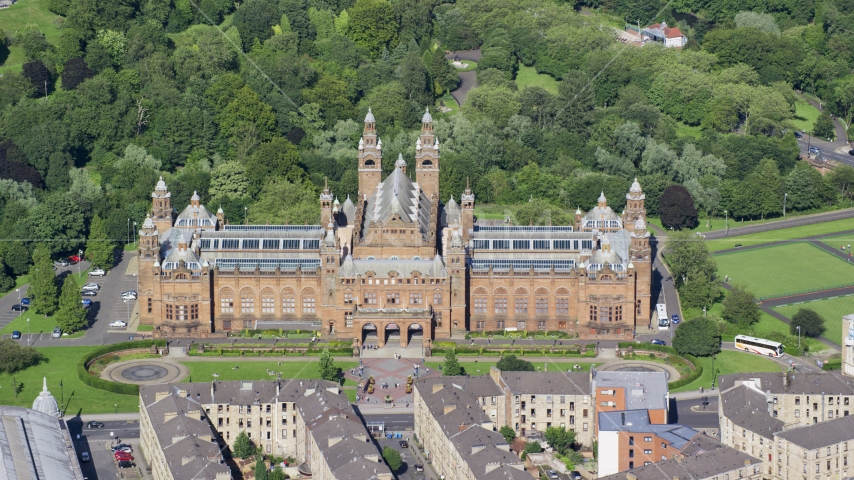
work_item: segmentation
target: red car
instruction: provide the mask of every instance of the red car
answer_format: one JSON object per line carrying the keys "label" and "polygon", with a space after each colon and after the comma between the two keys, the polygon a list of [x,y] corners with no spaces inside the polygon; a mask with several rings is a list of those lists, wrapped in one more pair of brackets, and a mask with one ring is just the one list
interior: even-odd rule
{"label": "red car", "polygon": [[69,262],[70,262],[73,264],[80,263],[78,262],[82,261],[82,258],[76,255],[73,255],[68,257]]}
{"label": "red car", "polygon": [[132,461],[134,457],[128,453],[121,451],[115,453],[115,459],[118,461]]}

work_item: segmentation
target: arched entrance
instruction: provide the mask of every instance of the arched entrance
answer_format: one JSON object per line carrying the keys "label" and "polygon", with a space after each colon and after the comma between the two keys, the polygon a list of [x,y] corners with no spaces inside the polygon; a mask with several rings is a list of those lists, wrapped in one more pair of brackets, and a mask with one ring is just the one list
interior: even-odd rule
{"label": "arched entrance", "polygon": [[385,326],[384,333],[384,345],[394,342],[400,343],[400,339],[401,331],[400,327],[395,323],[389,323]]}
{"label": "arched entrance", "polygon": [[[424,334],[422,326],[419,324],[410,324],[407,329],[407,340],[406,344],[414,346],[421,346],[423,342]],[[412,343],[415,342],[415,345]]]}
{"label": "arched entrance", "polygon": [[369,344],[374,345],[378,345],[379,341],[377,333],[377,327],[371,323],[367,323],[362,326],[361,341],[363,346]]}

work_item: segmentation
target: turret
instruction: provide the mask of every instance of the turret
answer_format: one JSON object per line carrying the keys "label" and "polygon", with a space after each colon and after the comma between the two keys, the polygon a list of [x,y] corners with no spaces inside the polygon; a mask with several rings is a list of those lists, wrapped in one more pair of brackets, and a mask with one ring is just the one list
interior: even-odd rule
{"label": "turret", "polygon": [[382,167],[382,143],[376,133],[375,118],[370,108],[365,118],[364,123],[363,135],[359,142],[358,158],[359,162],[359,193],[358,198],[363,199],[367,195],[371,195],[381,181]]}
{"label": "turret", "polygon": [[466,188],[461,198],[460,204],[461,210],[462,236],[463,240],[467,243],[473,234],[475,196],[472,192],[469,179],[467,177],[467,183]]}
{"label": "turret", "polygon": [[171,204],[171,195],[161,175],[152,194],[152,219],[156,229],[164,232],[173,226],[173,208]]}
{"label": "turret", "polygon": [[328,188],[328,180],[324,179],[325,183],[324,188],[319,197],[321,210],[321,225],[325,225],[329,223],[333,217],[333,197]]}
{"label": "turret", "polygon": [[433,120],[428,108],[422,118],[422,126],[421,133],[416,144],[416,156],[415,160],[416,168],[416,181],[429,198],[433,193],[439,199],[439,143],[433,132]]}
{"label": "turret", "polygon": [[139,261],[148,260],[153,261],[159,259],[160,244],[159,239],[160,234],[151,216],[148,214],[139,232]]}
{"label": "turret", "polygon": [[637,179],[635,178],[626,197],[626,208],[623,214],[622,222],[625,229],[630,230],[635,222],[639,219],[646,217],[645,202],[645,196]]}

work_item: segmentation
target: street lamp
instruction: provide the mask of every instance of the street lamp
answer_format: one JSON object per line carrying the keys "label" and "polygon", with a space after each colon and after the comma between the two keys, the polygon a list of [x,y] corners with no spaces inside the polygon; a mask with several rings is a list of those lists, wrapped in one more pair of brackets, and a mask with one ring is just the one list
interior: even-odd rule
{"label": "street lamp", "polygon": [[785,193],[784,194],[784,203],[783,210],[784,218],[786,218],[786,211],[787,195],[789,194]]}
{"label": "street lamp", "polygon": [[18,294],[19,298],[19,305],[21,305],[21,297],[20,288],[19,288],[15,290]]}
{"label": "street lamp", "polygon": [[799,326],[797,326],[798,334],[798,342],[799,350],[801,345],[800,339],[801,327]]}

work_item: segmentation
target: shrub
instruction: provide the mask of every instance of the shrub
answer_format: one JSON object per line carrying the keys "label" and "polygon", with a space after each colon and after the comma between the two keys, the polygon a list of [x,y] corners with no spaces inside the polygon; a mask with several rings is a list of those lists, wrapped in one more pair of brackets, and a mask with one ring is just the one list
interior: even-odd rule
{"label": "shrub", "polygon": [[88,366],[91,361],[101,356],[118,351],[145,348],[150,348],[153,344],[162,347],[166,345],[166,340],[146,340],[138,341],[124,342],[107,346],[94,350],[80,360],[77,367],[77,374],[80,381],[89,386],[114,393],[129,395],[139,395],[139,387],[135,385],[110,382],[92,374],[88,370]]}
{"label": "shrub", "polygon": [[34,366],[45,360],[45,357],[37,350],[33,347],[25,347],[18,343],[10,339],[5,339],[0,342],[0,373],[4,373],[11,374],[29,367]]}

